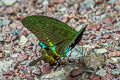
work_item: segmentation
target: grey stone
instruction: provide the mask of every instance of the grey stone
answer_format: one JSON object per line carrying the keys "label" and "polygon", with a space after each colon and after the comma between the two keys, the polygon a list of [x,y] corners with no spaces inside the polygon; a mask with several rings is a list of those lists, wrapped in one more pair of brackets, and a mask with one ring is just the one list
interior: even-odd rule
{"label": "grey stone", "polygon": [[8,55],[12,54],[11,50],[4,50],[5,54]]}
{"label": "grey stone", "polygon": [[51,74],[46,74],[42,76],[41,75],[41,80],[49,79],[54,80],[65,80],[65,79],[70,73],[73,69],[74,68],[70,66],[66,66],[66,67],[60,69],[54,72],[49,73]]}
{"label": "grey stone", "polygon": [[[80,57],[83,56],[85,52],[83,50],[82,48],[78,46],[75,46],[69,53],[67,53],[67,56],[69,56],[69,59],[72,59],[72,60],[78,60]],[[69,55],[70,55],[70,56]]]}
{"label": "grey stone", "polygon": [[41,70],[38,68],[36,68],[31,72],[37,75],[40,75],[41,74]]}
{"label": "grey stone", "polygon": [[96,53],[103,54],[108,52],[107,49],[103,48],[99,49],[96,49],[94,50]]}
{"label": "grey stone", "polygon": [[94,8],[95,2],[94,0],[85,0],[84,2],[79,5],[81,5],[81,9],[84,8],[82,9],[87,8]]}
{"label": "grey stone", "polygon": [[103,77],[104,77],[106,73],[106,70],[102,69],[99,70],[95,73],[99,75]]}
{"label": "grey stone", "polygon": [[115,69],[111,71],[111,74],[115,75],[120,74],[120,69]]}
{"label": "grey stone", "polygon": [[116,5],[115,8],[116,10],[120,11],[120,5]]}
{"label": "grey stone", "polygon": [[4,19],[3,18],[2,24],[3,26],[8,25],[11,21],[12,20]]}
{"label": "grey stone", "polygon": [[0,0],[0,6],[3,6],[3,2]]}
{"label": "grey stone", "polygon": [[58,9],[62,12],[65,12],[66,10],[65,6],[64,8]]}
{"label": "grey stone", "polygon": [[113,4],[115,4],[117,0],[109,0],[108,3]]}
{"label": "grey stone", "polygon": [[30,33],[27,37],[27,39],[31,40],[30,41],[34,39],[32,38],[36,36],[32,33]]}
{"label": "grey stone", "polygon": [[2,36],[0,34],[0,41],[3,41],[4,40]]}

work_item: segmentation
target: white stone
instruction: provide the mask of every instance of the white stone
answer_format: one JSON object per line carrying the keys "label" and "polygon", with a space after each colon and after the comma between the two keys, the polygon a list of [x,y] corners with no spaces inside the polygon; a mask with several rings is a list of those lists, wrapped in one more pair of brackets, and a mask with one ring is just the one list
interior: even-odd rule
{"label": "white stone", "polygon": [[17,0],[2,0],[3,3],[7,6],[13,5],[16,1]]}
{"label": "white stone", "polygon": [[25,36],[21,36],[20,40],[19,45],[25,45],[28,40]]}
{"label": "white stone", "polygon": [[6,61],[4,60],[5,61],[0,61],[0,74],[2,72],[6,72],[13,62],[13,60]]}
{"label": "white stone", "polygon": [[81,25],[76,27],[75,30],[79,32],[80,30],[85,29],[83,28],[87,26],[87,24],[81,24]]}
{"label": "white stone", "polygon": [[18,53],[14,53],[16,54],[12,54],[11,57],[18,57]]}
{"label": "white stone", "polygon": [[60,9],[58,9],[62,12],[66,11],[66,8],[64,7]]}
{"label": "white stone", "polygon": [[104,48],[100,48],[102,49],[95,49],[95,52],[101,54],[109,52]]}
{"label": "white stone", "polygon": [[46,0],[44,0],[43,5],[46,6],[50,3]]}

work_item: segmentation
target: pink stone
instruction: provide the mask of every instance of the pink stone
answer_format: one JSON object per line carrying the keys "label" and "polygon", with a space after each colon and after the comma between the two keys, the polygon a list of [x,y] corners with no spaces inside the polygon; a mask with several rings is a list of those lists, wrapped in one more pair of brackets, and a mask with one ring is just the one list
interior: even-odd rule
{"label": "pink stone", "polygon": [[62,3],[65,1],[63,0],[53,0],[53,3],[57,4]]}
{"label": "pink stone", "polygon": [[0,58],[3,58],[4,56],[4,54],[2,53],[0,53]]}
{"label": "pink stone", "polygon": [[104,23],[111,23],[109,22],[114,23],[115,21],[116,20],[112,17],[105,17],[107,18],[103,18],[102,21]]}
{"label": "pink stone", "polygon": [[19,56],[17,60],[19,61],[23,61],[27,59],[29,57],[25,54],[19,54]]}
{"label": "pink stone", "polygon": [[93,24],[95,25],[91,25],[87,27],[88,30],[95,29],[97,31],[99,31],[101,27],[101,24]]}
{"label": "pink stone", "polygon": [[96,35],[94,34],[92,34],[89,39],[91,39],[91,40],[96,38]]}
{"label": "pink stone", "polygon": [[103,2],[103,0],[96,0],[97,5],[98,4],[102,4]]}
{"label": "pink stone", "polygon": [[104,43],[107,41],[103,39],[101,40],[103,44]]}
{"label": "pink stone", "polygon": [[41,67],[42,72],[46,74],[51,72],[51,68],[52,69],[49,64],[50,63],[44,63]]}
{"label": "pink stone", "polygon": [[26,32],[25,30],[23,33],[24,36],[27,36],[28,34],[27,30]]}
{"label": "pink stone", "polygon": [[109,39],[110,37],[110,35],[106,34],[102,36],[102,39]]}

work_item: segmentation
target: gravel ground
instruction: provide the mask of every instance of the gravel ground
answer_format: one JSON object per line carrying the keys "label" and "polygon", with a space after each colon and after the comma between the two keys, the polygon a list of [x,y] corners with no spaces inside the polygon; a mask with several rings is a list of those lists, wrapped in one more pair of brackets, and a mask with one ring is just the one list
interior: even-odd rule
{"label": "gravel ground", "polygon": [[[84,80],[120,80],[120,25],[120,0],[0,0],[0,80],[79,80],[84,77]],[[88,72],[82,71],[81,73],[81,65],[80,67],[81,62],[77,61],[74,65],[74,67],[68,65],[63,67],[59,67],[57,71],[55,72],[51,72],[53,67],[48,64],[50,63],[44,63],[44,61],[42,61],[42,65],[39,63],[36,65],[32,67],[28,66],[29,62],[38,57],[41,56],[40,50],[41,48],[38,44],[39,40],[38,39],[34,34],[29,31],[22,25],[21,20],[25,17],[31,15],[43,15],[52,17],[57,19],[71,26],[77,31],[85,24],[88,24],[82,40],[79,44],[83,44],[83,49],[87,52],[87,56],[84,57],[85,61],[85,65],[91,69],[95,70],[96,71],[91,74],[86,73]],[[76,55],[78,56],[80,52],[80,47],[75,47],[78,49],[73,49],[71,58],[72,58],[76,59]]]}

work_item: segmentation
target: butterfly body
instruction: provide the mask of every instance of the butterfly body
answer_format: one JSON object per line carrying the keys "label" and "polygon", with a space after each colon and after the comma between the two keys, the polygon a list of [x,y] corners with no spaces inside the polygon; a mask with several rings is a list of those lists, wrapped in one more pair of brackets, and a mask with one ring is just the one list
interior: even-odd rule
{"label": "butterfly body", "polygon": [[38,16],[34,15],[36,16],[29,16],[23,19],[22,22],[25,27],[29,30],[36,35],[36,36],[40,41],[39,45],[43,48],[42,49],[41,52],[43,56],[42,56],[39,58],[31,62],[30,65],[35,65],[38,61],[43,60],[46,62],[49,62],[51,64],[56,64],[56,63],[58,59],[58,57],[60,57],[59,59],[66,56],[67,52],[73,48],[81,39],[83,32],[85,29],[85,27],[84,27],[78,32],[77,32],[71,28],[71,27],[64,23],[56,19],[50,17],[44,16]]}

